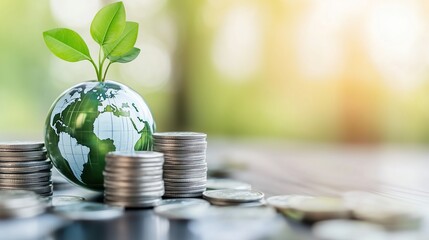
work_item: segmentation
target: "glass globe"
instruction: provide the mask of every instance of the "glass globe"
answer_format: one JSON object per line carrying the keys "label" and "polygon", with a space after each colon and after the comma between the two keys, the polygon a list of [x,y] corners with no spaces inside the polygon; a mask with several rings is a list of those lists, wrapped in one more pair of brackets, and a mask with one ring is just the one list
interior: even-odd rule
{"label": "glass globe", "polygon": [[105,156],[109,151],[152,150],[152,135],[155,130],[155,124],[150,110],[140,95],[124,85],[111,81],[100,82],[96,81],[89,81],[77,85],[65,91],[53,104],[47,117],[45,129],[45,142],[49,157],[59,172],[71,182],[88,189],[103,191],[103,172],[105,164]]}

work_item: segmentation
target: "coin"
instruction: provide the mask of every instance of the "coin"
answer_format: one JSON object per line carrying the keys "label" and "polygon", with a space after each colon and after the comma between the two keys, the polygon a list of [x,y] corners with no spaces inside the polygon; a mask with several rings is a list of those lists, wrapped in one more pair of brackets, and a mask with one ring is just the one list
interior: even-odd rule
{"label": "coin", "polygon": [[373,224],[367,222],[352,220],[343,220],[326,220],[315,224],[313,228],[313,232],[316,237],[320,239],[333,240],[349,240],[372,239],[385,239],[384,231],[379,225]]}
{"label": "coin", "polygon": [[46,206],[42,200],[33,192],[23,190],[19,190],[13,189],[15,190],[0,190],[0,218],[9,218],[28,217],[32,217],[38,215],[42,213],[46,210]]}
{"label": "coin", "polygon": [[167,178],[165,177],[163,178],[165,183],[188,183],[197,182],[206,181],[206,177],[198,178],[178,179],[180,178],[175,179],[177,178]]}
{"label": "coin", "polygon": [[47,166],[52,166],[50,160],[41,160],[43,161],[38,161],[20,162],[1,162],[0,160],[0,168],[22,168],[31,167],[44,166],[49,165]]}
{"label": "coin", "polygon": [[188,173],[184,172],[186,173],[175,173],[177,174],[165,173],[163,174],[164,178],[171,179],[184,179],[201,178],[206,178],[207,175],[206,172],[198,173]]}
{"label": "coin", "polygon": [[13,151],[30,151],[39,150],[43,148],[44,147],[44,143],[42,142],[0,142],[0,151],[8,151],[6,152]]}
{"label": "coin", "polygon": [[19,174],[13,173],[9,174],[5,173],[0,173],[0,179],[31,179],[36,178],[51,177],[52,174],[51,171],[40,171],[42,172],[28,173],[23,173]]}
{"label": "coin", "polygon": [[136,201],[128,200],[119,200],[111,199],[106,197],[104,202],[110,205],[119,206],[129,208],[143,208],[152,207],[158,205],[161,200],[160,198],[152,199],[144,199]]}
{"label": "coin", "polygon": [[100,203],[86,202],[85,202],[75,204],[59,206],[55,207],[54,212],[56,214],[71,220],[102,220],[116,218],[123,214],[123,208],[110,206]]}
{"label": "coin", "polygon": [[106,162],[106,167],[114,168],[118,167],[119,168],[143,168],[143,169],[147,168],[158,167],[159,168],[163,166],[163,161],[146,163],[147,162],[135,162],[131,163],[131,162],[112,161],[110,162]]}
{"label": "coin", "polygon": [[207,137],[207,135],[203,133],[189,132],[157,132],[159,133],[154,133],[153,136],[154,139],[181,139],[186,140],[203,139]]}
{"label": "coin", "polygon": [[6,174],[13,173],[33,173],[45,170],[51,169],[52,167],[51,163],[47,165],[36,166],[26,167],[1,167],[0,170],[1,173],[8,173]]}
{"label": "coin", "polygon": [[0,178],[0,184],[6,184],[10,183],[14,184],[39,184],[45,182],[50,182],[52,178],[48,177],[43,177],[41,178],[25,178],[21,179],[7,178]]}
{"label": "coin", "polygon": [[225,189],[221,190],[212,190],[206,191],[203,193],[203,197],[208,200],[221,201],[225,202],[240,203],[256,201],[258,201],[264,198],[264,194],[262,192],[251,190],[238,190]]}
{"label": "coin", "polygon": [[118,181],[116,180],[114,181],[107,179],[104,180],[105,185],[111,187],[115,188],[119,188],[123,187],[126,188],[131,186],[136,187],[155,187],[164,186],[164,182],[162,180],[152,181],[134,181],[130,182],[124,181]]}
{"label": "coin", "polygon": [[251,190],[251,185],[246,183],[230,179],[222,179],[210,178],[208,179],[207,180],[207,189],[210,190],[230,189],[243,190]]}
{"label": "coin", "polygon": [[294,216],[299,216],[300,220],[311,221],[318,221],[330,219],[351,218],[351,212],[344,202],[341,198],[327,197],[314,197],[312,198],[302,198],[301,200],[291,203],[291,209],[289,212]]}
{"label": "coin", "polygon": [[201,192],[193,193],[173,193],[167,192],[162,196],[165,198],[188,198],[201,197],[202,195],[202,193]]}
{"label": "coin", "polygon": [[277,209],[278,210],[282,211],[291,209],[291,205],[292,205],[303,200],[312,198],[314,197],[302,195],[281,195],[279,196],[273,196],[268,198],[267,200],[267,204]]}
{"label": "coin", "polygon": [[46,154],[47,154],[46,150],[42,150],[38,151],[27,151],[29,152],[16,151],[12,152],[0,151],[0,157],[12,157],[16,158],[27,157],[34,157],[42,159],[46,159]]}
{"label": "coin", "polygon": [[46,160],[46,156],[31,156],[13,157],[9,157],[3,156],[1,157],[0,158],[0,162],[20,162],[33,161],[37,161]]}
{"label": "coin", "polygon": [[144,192],[134,191],[130,191],[115,189],[114,190],[106,189],[105,192],[106,196],[107,195],[122,197],[162,197],[164,193],[164,190],[157,191],[151,192]]}
{"label": "coin", "polygon": [[48,200],[50,202],[51,206],[55,207],[69,205],[80,203],[86,200],[85,199],[85,198],[77,196],[65,195],[57,195],[55,196],[49,197]]}
{"label": "coin", "polygon": [[121,158],[123,162],[124,158],[126,160],[135,161],[135,159],[137,159],[147,161],[157,161],[164,156],[163,155],[163,154],[159,152],[151,151],[118,151],[114,152],[111,152],[106,155],[106,158],[110,159],[112,158],[116,159],[117,158]]}
{"label": "coin", "polygon": [[158,167],[136,167],[132,168],[120,167],[115,167],[107,165],[105,167],[105,171],[108,172],[119,172],[127,174],[138,173],[142,174],[147,173],[153,172],[162,171],[163,168],[162,165]]}
{"label": "coin", "polygon": [[201,169],[199,170],[204,171],[207,169],[207,165],[206,163],[198,164],[189,164],[175,165],[171,165],[167,163],[164,164],[164,169],[175,170],[192,170]]}
{"label": "coin", "polygon": [[199,199],[170,199],[166,200],[162,200],[156,208],[155,206],[154,212],[158,215],[170,219],[186,220],[187,219],[195,219],[204,216],[205,211],[209,208],[210,204],[206,201]]}

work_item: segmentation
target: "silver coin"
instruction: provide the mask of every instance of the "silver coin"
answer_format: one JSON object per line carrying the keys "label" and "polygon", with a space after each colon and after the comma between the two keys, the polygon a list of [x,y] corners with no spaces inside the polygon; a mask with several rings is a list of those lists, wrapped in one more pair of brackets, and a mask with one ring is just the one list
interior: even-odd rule
{"label": "silver coin", "polygon": [[44,172],[29,173],[17,174],[10,174],[0,173],[0,179],[29,179],[38,178],[49,177],[52,175],[51,171],[46,171]]}
{"label": "silver coin", "polygon": [[44,186],[7,186],[1,186],[0,189],[5,190],[25,190],[32,191],[39,194],[52,192],[53,188],[52,185],[46,185]]}
{"label": "silver coin", "polygon": [[164,162],[163,161],[150,163],[142,163],[136,162],[132,163],[128,162],[114,161],[116,162],[106,162],[106,167],[109,168],[117,168],[115,167],[124,168],[147,168],[158,167],[162,167]]}
{"label": "silver coin", "polygon": [[165,193],[163,197],[166,198],[190,198],[201,197],[202,195],[202,193],[182,193],[178,194],[172,193]]}
{"label": "silver coin", "polygon": [[30,151],[39,150],[43,148],[44,147],[44,143],[42,142],[0,142],[0,151]]}
{"label": "silver coin", "polygon": [[315,224],[312,230],[314,234],[318,239],[341,240],[348,240],[371,239],[389,239],[385,237],[384,229],[380,225],[372,224],[367,222],[352,220],[328,220],[320,222]]}
{"label": "silver coin", "polygon": [[46,205],[39,202],[39,203],[35,205],[29,206],[13,209],[11,209],[0,211],[0,218],[28,218],[37,216],[45,212],[46,210]]}
{"label": "silver coin", "polygon": [[13,173],[33,173],[42,171],[47,170],[52,168],[52,165],[50,164],[48,165],[38,166],[24,167],[20,168],[10,167],[4,167],[0,168],[0,173],[8,173],[6,174]]}
{"label": "silver coin", "polygon": [[206,155],[207,155],[205,152],[201,153],[179,153],[165,152],[164,160],[166,161],[173,160],[179,161],[196,160],[201,160],[206,159]]}
{"label": "silver coin", "polygon": [[159,133],[154,133],[153,136],[154,139],[178,139],[189,140],[200,139],[204,139],[208,136],[207,135],[203,133],[191,132],[157,132]]}
{"label": "silver coin", "polygon": [[243,190],[251,190],[251,185],[243,182],[230,179],[223,179],[209,178],[207,181],[207,189],[210,190],[230,189]]}
{"label": "silver coin", "polygon": [[[179,166],[185,165],[185,166],[187,165],[196,166],[194,165],[201,166],[208,163],[206,161],[205,159],[201,160],[184,160],[186,161],[181,160],[177,161],[178,160],[170,160],[165,162],[164,165],[170,166],[174,166],[181,165]],[[203,169],[201,168],[197,169],[187,169],[189,170],[193,170],[197,171]],[[171,169],[167,169],[165,170],[169,170]]]}
{"label": "silver coin", "polygon": [[303,200],[313,198],[312,196],[300,195],[281,195],[279,196],[273,196],[268,198],[267,200],[267,204],[281,211],[288,210],[290,210],[294,204]]}
{"label": "silver coin", "polygon": [[43,158],[47,159],[46,158],[47,153],[46,150],[40,150],[42,151],[38,151],[18,152],[12,152],[0,151],[0,157],[14,157],[18,158],[23,157],[32,157]]}
{"label": "silver coin", "polygon": [[158,215],[170,219],[195,219],[203,216],[206,210],[209,208],[210,204],[206,201],[199,199],[170,199],[166,200],[163,200],[159,205],[155,207],[154,212]]}
{"label": "silver coin", "polygon": [[11,190],[0,190],[0,209],[19,208],[34,205],[39,203],[39,197],[33,192],[25,190],[20,190],[15,189]]}
{"label": "silver coin", "polygon": [[202,194],[205,190],[205,188],[201,188],[203,189],[199,189],[183,190],[165,190],[165,194],[200,194],[199,196],[203,195]]}
{"label": "silver coin", "polygon": [[202,168],[204,169],[189,169],[185,170],[169,169],[164,169],[163,172],[165,174],[175,174],[179,173],[194,174],[198,174],[203,172],[207,172],[208,169],[206,168]]}
{"label": "silver coin", "polygon": [[164,169],[168,169],[171,170],[175,169],[180,170],[193,170],[200,169],[202,170],[207,168],[207,164],[205,163],[203,164],[188,164],[176,165],[164,164]]}
{"label": "silver coin", "polygon": [[164,182],[164,186],[172,186],[183,187],[194,186],[198,186],[205,185],[207,181],[205,180],[203,181],[187,182],[179,182],[181,183],[173,182]]}
{"label": "silver coin", "polygon": [[126,197],[160,197],[164,194],[164,190],[161,191],[147,192],[128,191],[119,189],[109,190],[111,189],[106,189],[105,191],[105,195],[111,196]]}
{"label": "silver coin", "polygon": [[235,203],[222,201],[210,200],[210,202],[212,205],[219,206],[226,206],[243,207],[258,207],[265,206],[266,201],[262,200],[250,202],[240,203]]}
{"label": "silver coin", "polygon": [[130,186],[139,187],[147,187],[164,186],[164,182],[162,180],[154,181],[117,181],[107,180],[105,179],[103,184],[112,187],[125,187],[125,188]]}
{"label": "silver coin", "polygon": [[123,214],[123,208],[118,207],[114,207],[99,203],[87,202],[83,202],[81,203],[69,205],[59,206],[54,209],[54,213],[68,219],[75,220],[100,220],[116,218]]}
{"label": "silver coin", "polygon": [[51,177],[44,177],[40,178],[24,178],[20,179],[8,178],[0,178],[0,184],[17,183],[25,184],[38,183],[47,182],[51,181]]}
{"label": "silver coin", "polygon": [[118,177],[118,178],[125,177],[136,177],[149,176],[147,177],[161,176],[163,172],[162,168],[160,169],[155,170],[151,169],[147,170],[132,171],[128,171],[127,169],[120,168],[118,169],[111,169],[103,171],[103,175],[105,176]]}
{"label": "silver coin", "polygon": [[138,192],[151,192],[162,191],[164,190],[164,186],[163,185],[153,186],[143,186],[145,187],[139,186],[134,186],[132,185],[125,187],[118,188],[120,189],[119,191],[117,187],[115,187],[108,185],[104,185],[105,189],[104,190],[108,192],[133,192],[131,193]]}
{"label": "silver coin", "polygon": [[85,198],[77,196],[65,195],[55,195],[57,196],[48,197],[47,199],[50,203],[51,206],[54,207],[69,205],[80,203],[86,200],[85,199]]}
{"label": "silver coin", "polygon": [[351,211],[345,203],[342,198],[326,197],[314,197],[312,198],[305,198],[295,202],[291,203],[290,209],[288,212],[289,215],[299,216],[301,217],[297,220],[313,221],[311,222],[331,219],[351,218]]}
{"label": "silver coin", "polygon": [[185,146],[192,145],[207,144],[207,143],[206,139],[187,140],[179,139],[154,139],[153,144],[155,145],[159,144],[163,144],[170,145],[168,144],[175,145],[187,145]]}
{"label": "silver coin", "polygon": [[10,181],[8,182],[0,182],[0,188],[7,187],[14,187],[22,189],[25,189],[37,187],[44,187],[52,184],[52,181],[34,182],[31,183],[27,182],[16,182]]}
{"label": "silver coin", "polygon": [[180,173],[176,174],[164,173],[163,177],[169,179],[181,179],[198,178],[205,178],[207,177],[207,173],[205,172],[203,172],[198,174],[196,173],[190,173],[192,174],[186,173]]}
{"label": "silver coin", "polygon": [[0,156],[0,162],[18,162],[35,161],[40,161],[47,160],[47,157],[45,156],[28,156],[16,157],[12,157]]}
{"label": "silver coin", "polygon": [[117,167],[110,166],[106,165],[105,167],[105,171],[108,172],[124,173],[126,174],[141,173],[141,174],[159,171],[162,171],[163,167],[162,166],[156,167],[142,167],[136,168],[138,167],[133,168]]}
{"label": "silver coin", "polygon": [[165,178],[164,176],[164,182],[167,183],[165,182],[174,183],[186,183],[197,182],[206,181],[207,178],[206,177],[200,178],[195,178],[183,179],[179,179]]}
{"label": "silver coin", "polygon": [[111,205],[115,206],[119,206],[129,208],[144,208],[157,206],[161,201],[161,198],[145,200],[133,201],[114,200],[106,198],[105,199],[105,203]]}
{"label": "silver coin", "polygon": [[142,176],[127,176],[113,175],[115,176],[109,175],[104,175],[104,180],[111,181],[144,181],[151,182],[151,181],[155,182],[163,180],[162,175],[156,175],[150,176],[146,175]]}
{"label": "silver coin", "polygon": [[237,190],[226,189],[222,190],[212,190],[206,191],[203,193],[203,197],[208,200],[217,200],[231,202],[242,203],[247,202],[258,201],[264,198],[264,194],[262,192],[251,190]]}
{"label": "silver coin", "polygon": [[195,152],[205,152],[207,147],[206,143],[204,146],[203,144],[199,145],[187,145],[189,146],[183,145],[169,145],[161,144],[157,144],[153,146],[154,148],[154,150],[162,152],[190,152],[194,153]]}
{"label": "silver coin", "polygon": [[106,158],[110,158],[110,157],[114,158],[119,157],[135,159],[144,159],[148,161],[150,161],[150,159],[158,159],[163,157],[163,154],[158,152],[152,151],[114,151],[116,152],[111,152],[106,155]]}
{"label": "silver coin", "polygon": [[41,161],[37,161],[19,162],[1,162],[0,160],[0,168],[23,168],[37,166],[45,166],[47,165],[52,166],[51,161],[49,160],[43,160]]}

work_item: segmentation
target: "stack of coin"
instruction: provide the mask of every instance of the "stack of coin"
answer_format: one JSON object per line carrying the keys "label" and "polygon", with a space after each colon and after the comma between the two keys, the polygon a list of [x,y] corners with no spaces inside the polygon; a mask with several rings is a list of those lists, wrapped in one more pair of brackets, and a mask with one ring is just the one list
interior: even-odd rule
{"label": "stack of coin", "polygon": [[223,206],[232,206],[251,207],[255,207],[264,205],[264,193],[258,191],[248,190],[241,190],[225,189],[220,190],[211,190],[203,192],[203,198],[210,202],[212,205]]}
{"label": "stack of coin", "polygon": [[53,188],[51,178],[51,172],[52,166],[51,162],[47,157],[43,142],[13,142],[9,143],[0,143],[0,190],[5,189],[19,189],[32,191],[42,196],[51,196],[53,192]]}
{"label": "stack of coin", "polygon": [[132,208],[147,207],[151,207],[157,205],[164,193],[164,183],[162,177],[162,170],[164,159],[162,153],[147,151],[138,151],[136,152],[112,152],[106,155],[106,164],[104,173],[105,202],[109,204],[114,205]]}
{"label": "stack of coin", "polygon": [[21,190],[0,190],[0,218],[11,218],[32,217],[40,214],[46,211],[47,206],[44,200],[39,196],[35,193],[31,191]]}
{"label": "stack of coin", "polygon": [[207,172],[206,153],[207,143],[206,139],[207,135],[203,133],[183,132],[166,132],[164,133],[156,133],[153,135],[154,141],[154,150],[160,152],[164,153],[165,162],[164,165],[164,173],[165,193],[164,197],[171,198],[200,197],[206,189],[207,177]]}

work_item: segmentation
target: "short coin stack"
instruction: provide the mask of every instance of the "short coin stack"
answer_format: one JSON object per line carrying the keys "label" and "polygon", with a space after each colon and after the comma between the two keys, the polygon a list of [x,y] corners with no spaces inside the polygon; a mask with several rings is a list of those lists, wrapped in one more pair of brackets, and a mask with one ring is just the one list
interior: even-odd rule
{"label": "short coin stack", "polygon": [[162,177],[162,170],[164,159],[162,153],[147,151],[139,151],[135,152],[112,152],[106,155],[106,164],[104,173],[105,201],[108,204],[125,207],[134,208],[155,206],[160,201],[164,193],[164,185]]}
{"label": "short coin stack", "polygon": [[165,162],[164,165],[164,175],[165,193],[164,197],[171,198],[200,197],[206,189],[207,177],[207,172],[206,153],[207,143],[206,139],[207,135],[203,133],[185,132],[165,132],[163,133],[156,133],[153,135],[154,141],[154,150],[160,152],[164,153]]}
{"label": "short coin stack", "polygon": [[53,195],[53,188],[51,178],[51,172],[52,166],[51,162],[47,157],[43,142],[12,142],[8,143],[0,143],[0,189],[19,189],[32,191],[44,197]]}
{"label": "short coin stack", "polygon": [[47,206],[45,201],[39,196],[35,193],[30,191],[22,190],[0,190],[0,219],[5,218],[11,218],[32,217],[40,214],[46,211]]}
{"label": "short coin stack", "polygon": [[258,191],[250,190],[243,190],[225,189],[220,190],[211,190],[203,192],[203,198],[208,201],[213,205],[222,206],[230,206],[251,207],[255,207],[264,205],[264,193]]}

